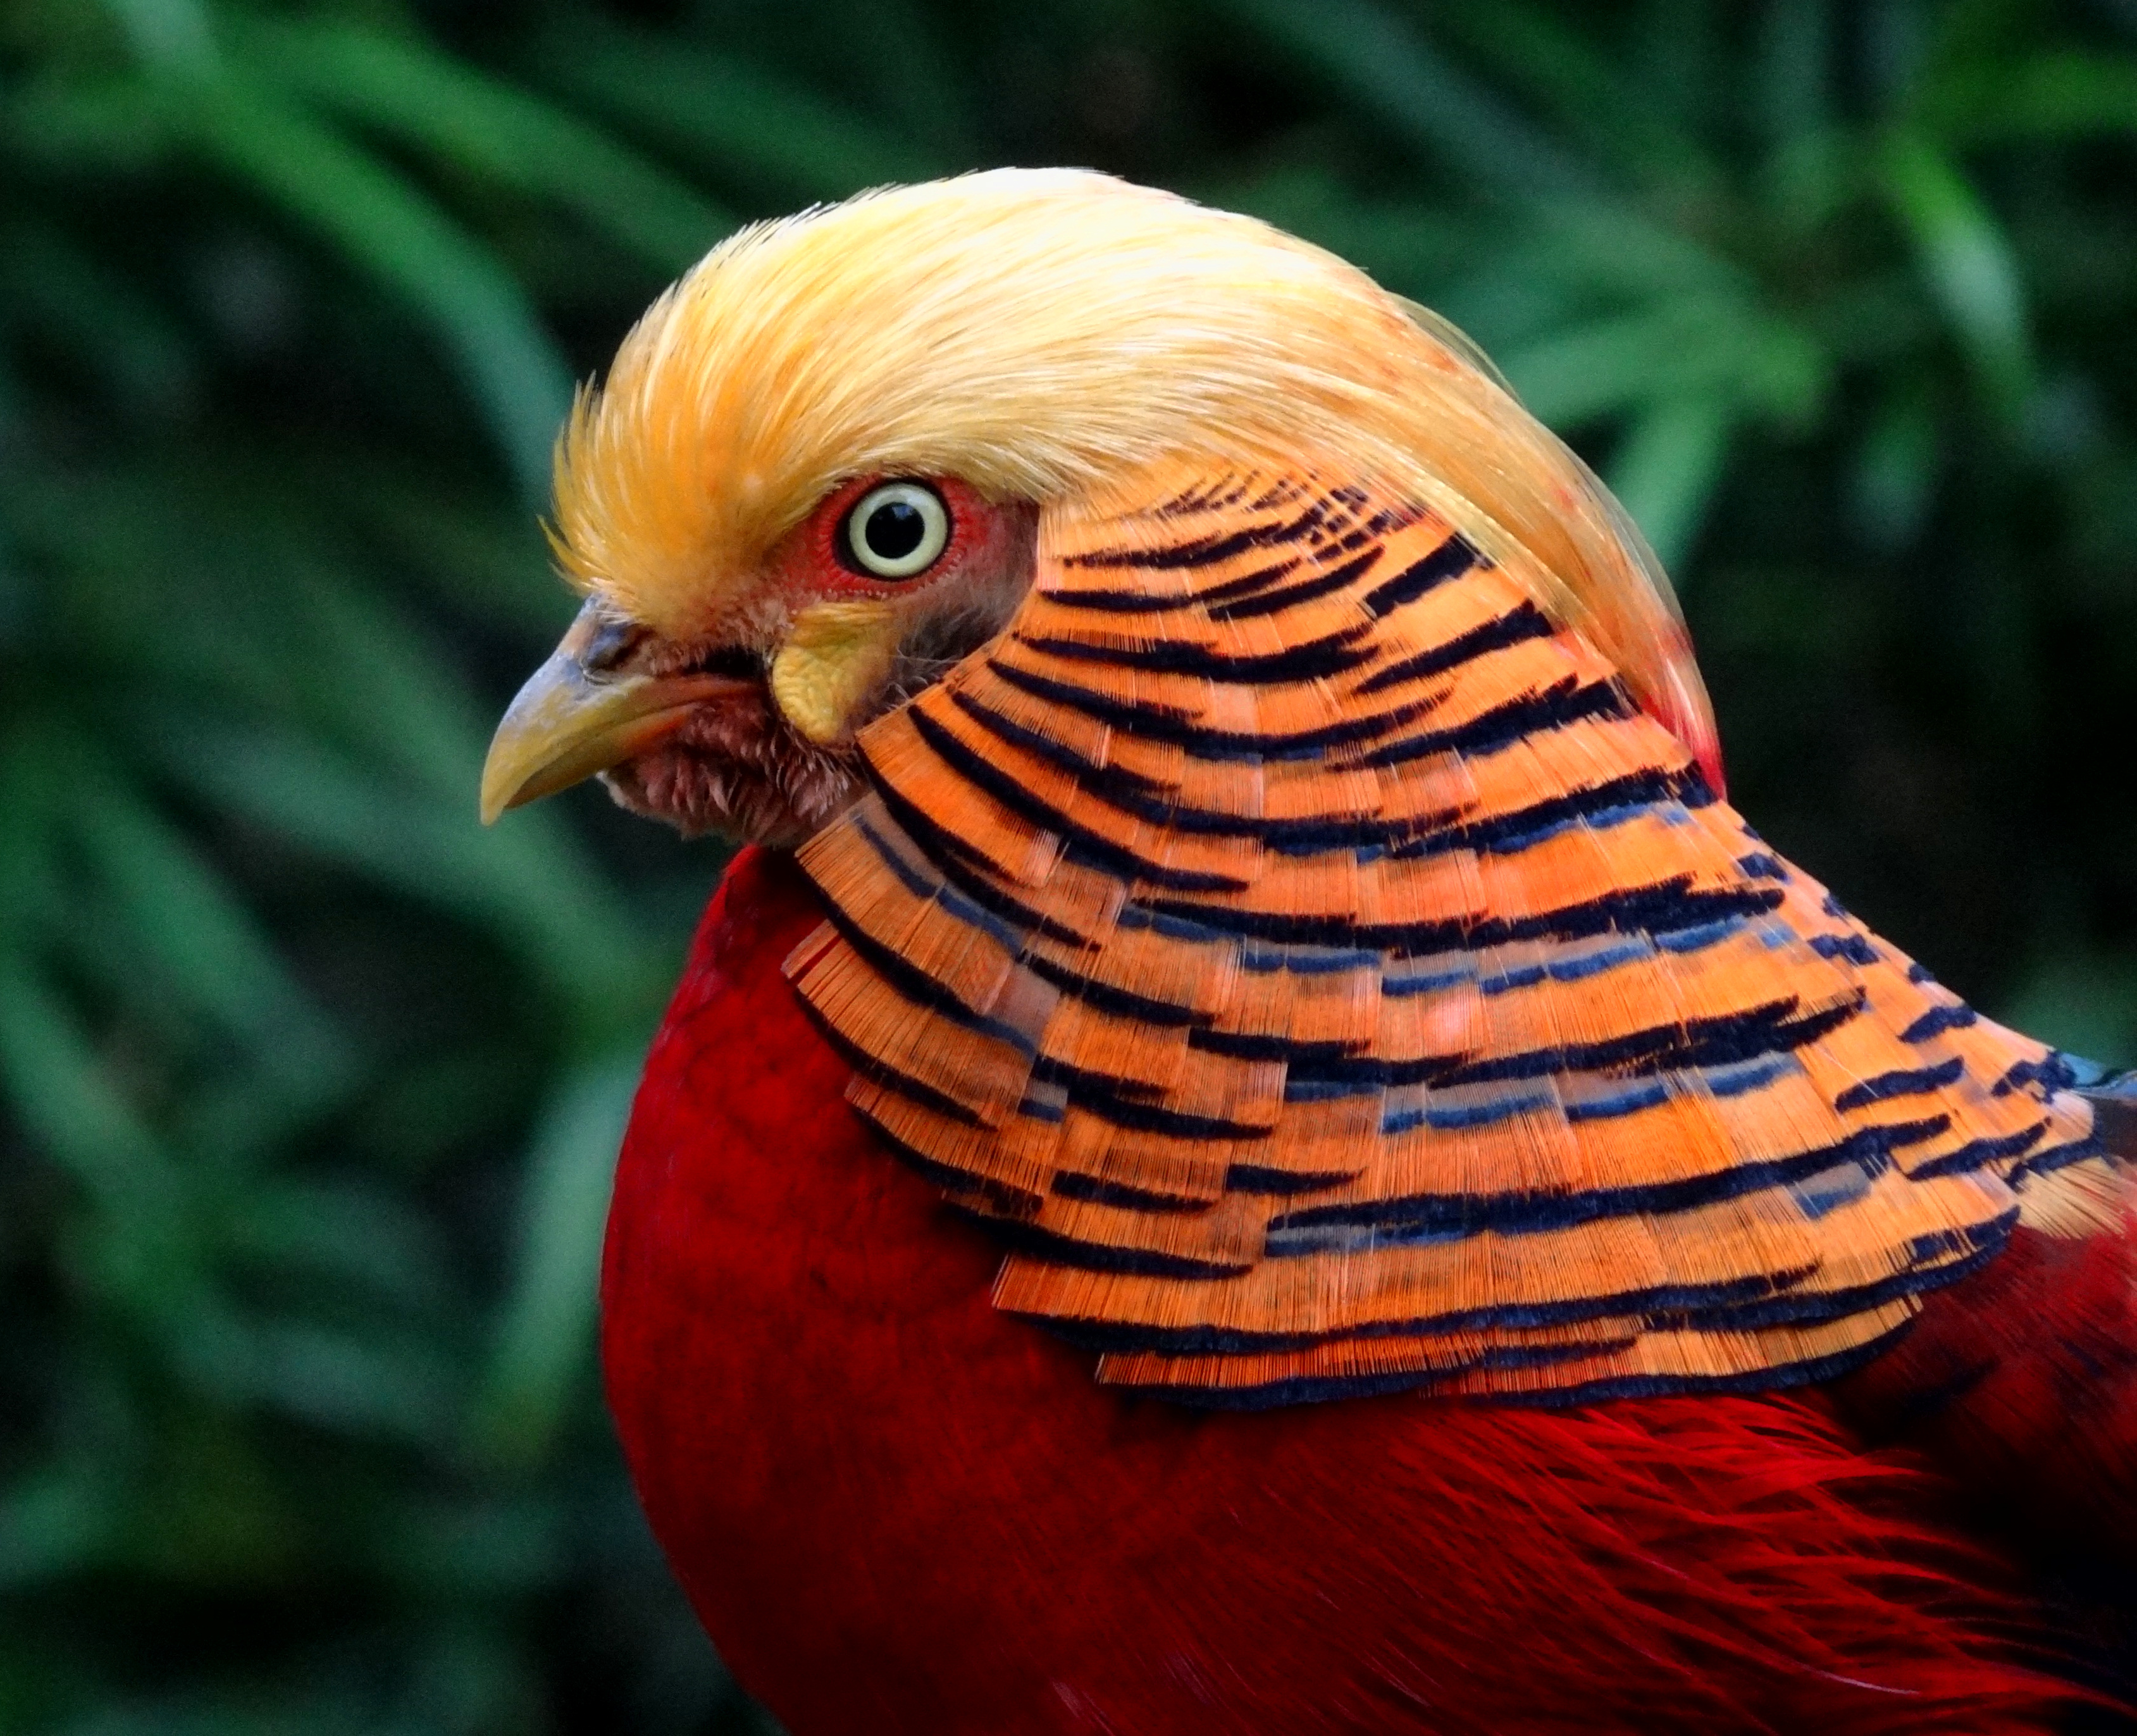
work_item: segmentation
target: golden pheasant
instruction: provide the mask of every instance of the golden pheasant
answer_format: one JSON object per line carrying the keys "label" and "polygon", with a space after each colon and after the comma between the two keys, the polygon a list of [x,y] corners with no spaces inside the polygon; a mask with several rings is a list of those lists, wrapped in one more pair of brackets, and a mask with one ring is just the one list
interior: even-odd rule
{"label": "golden pheasant", "polygon": [[2078,1695],[2042,1666],[2053,1638],[1963,1521],[1978,1515],[2127,1550],[2137,1539],[2137,1340],[2127,1179],[2135,1098],[2091,1067],[1981,1018],[1762,842],[1725,800],[1710,708],[1664,579],[1624,513],[1457,332],[1326,253],[1252,221],[1083,173],[1002,172],[878,193],[737,235],[655,304],[559,442],[553,543],[585,610],[504,720],[484,777],[485,815],[597,773],[635,810],[752,840],[713,897],[641,1088],[616,1184],[603,1281],[605,1368],[618,1428],[652,1523],[722,1653],[797,1736],[820,1732],[2040,1731]]}

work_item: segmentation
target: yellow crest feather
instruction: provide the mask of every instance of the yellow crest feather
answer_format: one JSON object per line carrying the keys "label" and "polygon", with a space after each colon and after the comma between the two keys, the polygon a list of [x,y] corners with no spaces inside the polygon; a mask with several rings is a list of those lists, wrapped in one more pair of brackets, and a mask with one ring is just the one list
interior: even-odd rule
{"label": "yellow crest feather", "polygon": [[1318,462],[1409,492],[1438,512],[1616,662],[1641,698],[1696,751],[1711,756],[1714,726],[1666,580],[1630,521],[1578,458],[1526,412],[1458,333],[1424,323],[1352,265],[1260,222],[1087,172],[1004,170],[878,192],[744,231],[722,244],[655,304],[623,343],[604,388],[582,394],[557,446],[556,542],[567,578],[676,637],[719,635],[750,614],[749,576],[773,543],[841,481],[879,473],[956,474],[986,493],[1049,505],[1094,495],[1156,460],[1175,455],[1292,468]]}

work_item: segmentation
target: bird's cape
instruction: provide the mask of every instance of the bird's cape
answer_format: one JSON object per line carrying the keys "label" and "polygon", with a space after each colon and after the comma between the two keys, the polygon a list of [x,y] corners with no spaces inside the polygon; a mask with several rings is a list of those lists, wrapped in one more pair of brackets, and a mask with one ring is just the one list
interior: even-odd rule
{"label": "bird's cape", "polygon": [[1321,475],[1190,473],[1171,465],[1099,505],[1045,515],[1033,591],[1007,634],[860,737],[871,792],[801,853],[831,914],[787,965],[802,996],[855,1065],[850,1098],[897,1148],[1008,1242],[997,1302],[1095,1346],[1102,1379],[1205,1403],[1255,1404],[1399,1386],[1550,1400],[1817,1379],[1874,1353],[1935,1288],[1991,1257],[2014,1222],[2027,1178],[2096,1154],[2091,1112],[2053,1052],[1978,1017],[1751,833],[1674,735],[1632,703],[1617,671],[1521,582],[1423,506]]}

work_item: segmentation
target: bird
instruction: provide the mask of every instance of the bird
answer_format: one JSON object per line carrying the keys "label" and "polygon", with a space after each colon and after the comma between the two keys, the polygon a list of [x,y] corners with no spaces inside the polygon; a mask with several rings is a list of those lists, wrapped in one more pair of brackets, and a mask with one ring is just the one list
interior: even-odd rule
{"label": "bird", "polygon": [[993,170],[859,197],[739,231],[653,304],[558,435],[549,538],[582,612],[504,716],[483,773],[484,819],[596,776],[634,813],[737,841],[649,1055],[618,1163],[600,1280],[605,1390],[637,1494],[681,1585],[728,1667],[796,1736],[869,1733],[2037,1732],[2120,1714],[2038,1592],[2036,1562],[2064,1550],[2126,1563],[2137,1541],[2137,1085],[1984,1017],[1767,844],[1728,802],[1714,715],[1667,577],[1627,513],[1460,330],[1331,254],[1258,221],[1085,170]]}

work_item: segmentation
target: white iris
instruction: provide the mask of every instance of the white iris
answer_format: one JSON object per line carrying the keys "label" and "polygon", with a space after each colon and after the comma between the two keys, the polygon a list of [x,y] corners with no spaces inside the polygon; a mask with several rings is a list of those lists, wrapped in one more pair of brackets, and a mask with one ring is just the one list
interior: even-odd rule
{"label": "white iris", "polygon": [[950,538],[950,518],[946,505],[932,489],[914,482],[892,482],[872,489],[860,499],[846,518],[845,536],[852,558],[864,571],[884,579],[903,579],[919,574],[940,557]]}

